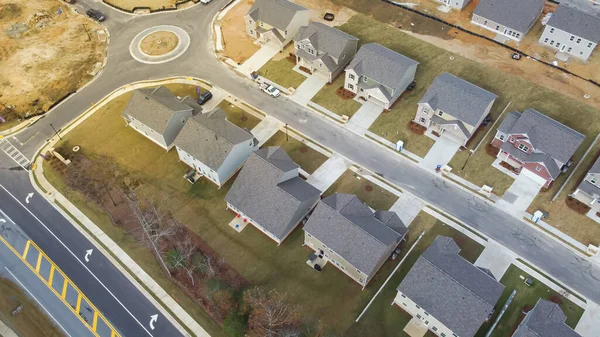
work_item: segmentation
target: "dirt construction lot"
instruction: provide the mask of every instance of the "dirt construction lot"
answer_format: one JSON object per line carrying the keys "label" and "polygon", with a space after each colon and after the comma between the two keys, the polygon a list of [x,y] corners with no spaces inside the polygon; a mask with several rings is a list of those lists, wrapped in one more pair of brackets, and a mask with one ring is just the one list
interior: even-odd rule
{"label": "dirt construction lot", "polygon": [[6,128],[11,124],[15,124],[18,118],[47,110],[49,106],[70,92],[74,91],[90,80],[93,72],[99,70],[105,54],[106,38],[101,26],[81,15],[72,12],[66,4],[57,0],[0,0],[0,75],[0,115],[7,121],[0,124],[0,129]]}

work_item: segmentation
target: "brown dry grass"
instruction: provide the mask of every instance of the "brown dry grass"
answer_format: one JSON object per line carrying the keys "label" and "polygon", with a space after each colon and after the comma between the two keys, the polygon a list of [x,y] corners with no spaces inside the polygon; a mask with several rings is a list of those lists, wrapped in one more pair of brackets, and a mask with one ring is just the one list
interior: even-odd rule
{"label": "brown dry grass", "polygon": [[108,3],[124,9],[132,10],[136,7],[148,7],[153,10],[157,9],[166,8],[175,8],[175,5],[178,0],[104,0]]}
{"label": "brown dry grass", "polygon": [[[29,114],[47,110],[50,105],[70,92],[74,91],[92,78],[90,73],[103,58],[106,45],[105,41],[100,41],[96,32],[103,28],[84,16],[72,12],[65,4],[57,0],[33,0],[29,1],[9,0],[0,0],[0,75],[0,115],[10,121]],[[23,27],[24,31],[19,34],[10,32],[17,25]],[[63,11],[62,15],[56,14],[60,7]],[[15,106],[11,110],[6,107]]]}
{"label": "brown dry grass", "polygon": [[159,31],[146,36],[140,43],[140,47],[143,52],[149,55],[156,56],[165,54],[175,49],[179,41],[179,39],[177,35],[171,32],[163,31]]}
{"label": "brown dry grass", "polygon": [[251,0],[243,0],[234,7],[220,20],[220,24],[222,32],[224,50],[223,54],[232,59],[235,63],[241,64],[255,53],[260,48],[254,44],[252,38],[246,34],[246,27],[244,17],[254,2]]}

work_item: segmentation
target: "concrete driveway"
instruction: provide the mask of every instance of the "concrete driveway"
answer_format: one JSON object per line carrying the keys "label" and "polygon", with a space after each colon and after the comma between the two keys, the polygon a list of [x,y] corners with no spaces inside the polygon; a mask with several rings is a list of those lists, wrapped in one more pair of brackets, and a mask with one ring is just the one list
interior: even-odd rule
{"label": "concrete driveway", "polygon": [[495,204],[500,208],[512,214],[519,215],[527,209],[542,187],[544,185],[530,178],[522,172],[515,180],[503,196],[504,197]]}
{"label": "concrete driveway", "polygon": [[299,104],[306,106],[307,103],[324,87],[327,82],[321,75],[316,74],[312,74],[302,83],[290,97],[293,100]]}
{"label": "concrete driveway", "polygon": [[279,48],[277,46],[269,44],[265,44],[252,56],[243,63],[237,70],[249,77],[253,71],[257,71],[279,52]]}
{"label": "concrete driveway", "polygon": [[461,145],[457,143],[453,140],[442,135],[435,143],[424,158],[419,164],[422,167],[431,170],[435,170],[438,164],[439,165],[443,166],[448,164]]}
{"label": "concrete driveway", "polygon": [[360,134],[364,134],[370,127],[379,116],[383,112],[384,108],[378,104],[374,102],[369,100],[364,103],[359,109],[350,119],[346,126],[350,129]]}
{"label": "concrete driveway", "polygon": [[268,116],[263,120],[250,131],[259,142],[259,146],[261,146],[271,138],[284,124],[271,116]]}
{"label": "concrete driveway", "polygon": [[341,156],[337,154],[334,154],[313,173],[307,180],[308,184],[309,183],[322,192],[324,192],[350,167],[352,163],[345,159]]}

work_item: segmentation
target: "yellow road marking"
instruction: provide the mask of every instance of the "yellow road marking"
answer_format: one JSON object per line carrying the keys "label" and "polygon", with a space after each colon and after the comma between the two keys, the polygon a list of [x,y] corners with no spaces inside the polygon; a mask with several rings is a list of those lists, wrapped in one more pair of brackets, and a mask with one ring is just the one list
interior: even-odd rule
{"label": "yellow road marking", "polygon": [[80,293],[79,292],[77,300],[76,305],[75,311],[78,313],[80,313],[81,302],[82,298],[82,294]]}
{"label": "yellow road marking", "polygon": [[51,288],[52,287],[53,277],[53,275],[55,271],[55,267],[56,266],[52,265],[51,266],[48,282],[48,284]]}
{"label": "yellow road marking", "polygon": [[42,258],[42,256],[41,251],[38,256],[38,257],[35,269],[37,273],[38,272],[39,274]]}
{"label": "yellow road marking", "polygon": [[92,330],[95,331],[96,331],[97,327],[98,318],[98,314],[96,310],[94,313],[93,319],[93,323]]}
{"label": "yellow road marking", "polygon": [[[82,299],[85,299],[94,313],[94,318],[97,323],[97,316],[103,320],[111,331],[111,337],[121,337],[116,331],[114,327],[110,324],[86,296],[77,288],[55,264],[52,260],[47,257],[43,252],[33,241],[29,240],[27,241],[23,255],[18,252],[0,235],[0,239],[15,255],[19,257],[28,268],[37,275],[39,279],[48,284],[49,288],[57,297],[61,299],[66,306],[79,318],[82,323],[89,328],[96,337],[100,337],[93,326],[90,325],[79,313],[80,304]],[[64,277],[64,283],[61,295],[52,287],[51,282],[47,282],[39,272],[42,255],[51,265],[51,270],[50,279],[53,279],[53,273],[57,271]],[[66,300],[67,287],[71,283],[72,288],[78,293],[77,307],[77,312]],[[31,245],[39,252],[37,264],[35,269],[25,260]]]}
{"label": "yellow road marking", "polygon": [[[32,242],[28,240],[25,247],[24,252],[22,256],[24,258],[26,258],[26,256],[30,247],[30,242]],[[6,241],[5,243],[6,245],[12,248],[12,246],[10,246]]]}

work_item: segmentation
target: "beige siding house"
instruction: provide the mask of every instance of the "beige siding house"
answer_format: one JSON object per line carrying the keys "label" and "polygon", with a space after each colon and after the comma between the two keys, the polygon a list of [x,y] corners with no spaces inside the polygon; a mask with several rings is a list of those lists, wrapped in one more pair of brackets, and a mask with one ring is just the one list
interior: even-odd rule
{"label": "beige siding house", "polygon": [[227,203],[227,208],[233,211],[246,222],[252,225],[280,245],[314,207],[320,198],[320,191],[299,177],[298,171],[299,166],[291,160],[283,148],[274,146],[261,149],[252,154],[245,164],[232,186],[225,199]]}
{"label": "beige siding house", "polygon": [[218,109],[210,113],[201,114],[190,118],[174,141],[179,159],[195,170],[199,174],[220,187],[240,168],[253,151],[257,150],[258,142],[250,132],[235,125],[227,120],[224,111]]}
{"label": "beige siding house", "polygon": [[183,127],[187,120],[193,115],[199,113],[201,109],[191,98],[187,97],[181,100],[176,97],[168,88],[161,86],[157,88],[146,88],[133,91],[130,99],[122,115],[128,125],[135,130],[167,151],[172,148],[174,140]]}
{"label": "beige siding house", "polygon": [[245,17],[247,35],[248,35],[262,44],[274,43],[282,50],[294,37],[297,33],[300,27],[308,25],[309,21],[309,10],[306,8],[286,0],[256,0],[248,12]]}
{"label": "beige siding house", "polygon": [[438,236],[431,245],[416,261],[397,288],[397,294],[393,302],[416,319],[417,323],[425,327],[439,337],[473,337],[484,322],[490,318],[496,304],[503,292],[505,287],[496,280],[489,271],[478,268],[459,255],[460,249],[453,239],[449,237]]}
{"label": "beige siding house", "polygon": [[595,212],[600,212],[600,158],[598,158],[590,169],[587,173],[584,179],[570,196],[578,200],[587,205]]}
{"label": "beige siding house", "polygon": [[361,285],[365,287],[403,239],[407,231],[406,227],[394,212],[378,210],[374,212],[354,195],[336,193],[321,200],[315,209],[304,227],[305,235],[304,245],[316,251],[309,261],[314,268],[318,270],[326,264],[332,264]]}
{"label": "beige siding house", "polygon": [[417,67],[419,63],[394,51],[375,43],[370,43],[362,46],[348,66],[345,71],[345,88],[366,100],[370,100],[387,109],[391,107],[414,79]]}
{"label": "beige siding house", "polygon": [[308,69],[312,73],[322,75],[330,84],[352,59],[357,52],[358,38],[352,36],[339,30],[317,22],[312,22],[306,26],[300,28],[294,39],[296,60],[298,65]]}
{"label": "beige siding house", "polygon": [[424,126],[442,136],[452,139],[457,143],[465,146],[468,141],[489,113],[497,96],[494,94],[449,73],[444,73],[435,78],[423,97],[418,103],[418,107],[414,122]]}

